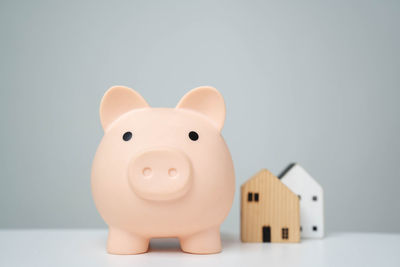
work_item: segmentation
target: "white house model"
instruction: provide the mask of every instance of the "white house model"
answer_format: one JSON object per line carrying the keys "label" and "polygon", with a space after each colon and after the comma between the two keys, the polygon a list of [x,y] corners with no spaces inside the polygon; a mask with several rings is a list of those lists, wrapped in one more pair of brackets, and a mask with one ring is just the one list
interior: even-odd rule
{"label": "white house model", "polygon": [[297,194],[300,200],[300,222],[301,238],[322,238],[324,235],[324,206],[323,189],[304,168],[297,164],[291,164],[278,176],[284,184],[296,194]]}

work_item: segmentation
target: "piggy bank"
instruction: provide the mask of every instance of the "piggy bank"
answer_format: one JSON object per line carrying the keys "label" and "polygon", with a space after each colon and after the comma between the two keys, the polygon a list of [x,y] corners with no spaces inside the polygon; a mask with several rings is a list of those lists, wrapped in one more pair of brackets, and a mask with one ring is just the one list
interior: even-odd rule
{"label": "piggy bank", "polygon": [[228,214],[233,201],[235,185],[234,167],[229,150],[220,133],[225,120],[225,105],[221,94],[213,87],[199,87],[188,92],[179,102],[175,108],[151,108],[140,94],[128,87],[116,86],[111,88],[105,93],[100,106],[100,120],[105,133],[99,145],[93,162],[91,182],[93,196],[97,209],[109,227],[107,251],[112,254],[136,254],[148,251],[150,238],[179,238],[181,248],[184,252],[200,254],[216,253],[221,251],[220,226]]}

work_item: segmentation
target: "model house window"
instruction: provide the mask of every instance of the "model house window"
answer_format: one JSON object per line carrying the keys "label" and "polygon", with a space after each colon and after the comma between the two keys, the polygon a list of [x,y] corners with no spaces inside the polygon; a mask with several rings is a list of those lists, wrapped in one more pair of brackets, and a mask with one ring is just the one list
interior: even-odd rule
{"label": "model house window", "polygon": [[252,202],[254,198],[255,203],[256,202],[260,201],[259,200],[259,193],[257,193],[249,192],[248,195],[248,202]]}
{"label": "model house window", "polygon": [[282,228],[282,239],[288,239],[288,228]]}
{"label": "model house window", "polygon": [[313,201],[317,201],[318,200],[317,196],[313,196],[312,199]]}
{"label": "model house window", "polygon": [[318,230],[317,226],[313,226],[312,229],[313,231],[317,231]]}

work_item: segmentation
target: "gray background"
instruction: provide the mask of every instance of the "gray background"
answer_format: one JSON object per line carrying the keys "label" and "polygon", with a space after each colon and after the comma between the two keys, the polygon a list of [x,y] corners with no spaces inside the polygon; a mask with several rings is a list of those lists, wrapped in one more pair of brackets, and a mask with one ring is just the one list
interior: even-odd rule
{"label": "gray background", "polygon": [[[237,174],[237,187],[264,166],[277,174],[292,161],[300,162],[325,188],[327,231],[377,231],[400,232],[399,192],[400,182],[400,108],[398,104],[400,93],[400,1],[352,1],[179,1],[140,2],[132,1],[0,1],[0,8],[0,149],[0,228],[69,227],[106,227],[93,205],[90,188],[91,161],[102,135],[98,114],[99,103],[104,92],[114,84],[128,85],[139,91],[151,105],[173,107],[189,89],[202,85],[213,85],[221,91],[227,104],[227,118],[223,134],[231,150]],[[238,190],[233,207],[223,227],[224,231],[239,231],[239,194]]]}

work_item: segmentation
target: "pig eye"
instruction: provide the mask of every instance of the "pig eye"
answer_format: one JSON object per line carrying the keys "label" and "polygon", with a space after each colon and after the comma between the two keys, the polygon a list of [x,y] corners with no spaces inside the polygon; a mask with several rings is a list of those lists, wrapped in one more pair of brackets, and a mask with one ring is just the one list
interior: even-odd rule
{"label": "pig eye", "polygon": [[199,136],[197,132],[193,131],[189,132],[189,135],[188,135],[191,140],[194,141],[198,140]]}
{"label": "pig eye", "polygon": [[123,136],[123,140],[125,141],[129,141],[132,137],[132,133],[130,132],[125,132]]}

